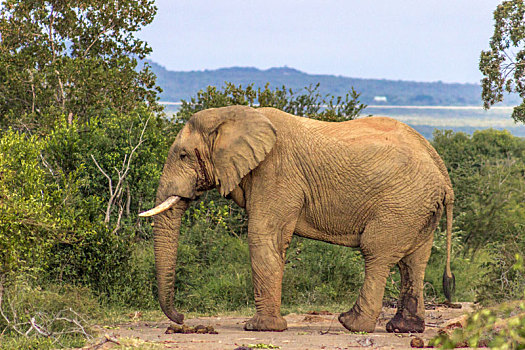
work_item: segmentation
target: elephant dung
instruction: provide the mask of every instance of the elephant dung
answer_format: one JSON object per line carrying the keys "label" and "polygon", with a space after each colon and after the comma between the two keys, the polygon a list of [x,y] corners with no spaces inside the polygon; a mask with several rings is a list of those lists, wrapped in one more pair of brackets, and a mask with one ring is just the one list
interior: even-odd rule
{"label": "elephant dung", "polygon": [[186,325],[171,324],[167,329],[164,334],[182,333],[183,334],[217,334],[219,333],[215,330],[213,326],[209,325],[208,326],[200,325],[193,327]]}

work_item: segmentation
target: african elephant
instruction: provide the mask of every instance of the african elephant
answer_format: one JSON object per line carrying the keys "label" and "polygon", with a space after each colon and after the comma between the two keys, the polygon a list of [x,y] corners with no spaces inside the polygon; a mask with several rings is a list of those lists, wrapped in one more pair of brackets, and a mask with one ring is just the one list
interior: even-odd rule
{"label": "african elephant", "polygon": [[245,325],[245,330],[264,331],[284,331],[288,325],[280,313],[281,291],[285,254],[293,234],[344,246],[360,248],[365,260],[365,279],[356,303],[349,311],[340,314],[339,320],[348,330],[373,332],[381,309],[386,280],[392,267],[397,263],[401,277],[401,289],[397,312],[387,325],[387,330],[393,332],[423,332],[424,326],[423,281],[425,268],[431,252],[434,232],[445,210],[447,221],[447,257],[444,278],[445,294],[449,300],[455,281],[450,269],[450,250],[454,194],[445,165],[430,143],[409,126],[387,117],[371,117],[338,123],[329,123],[292,115],[273,108],[253,108],[245,106],[232,106],[201,111],[193,115],[177,136],[169,151],[160,181],[156,198],[156,207],[142,214],[146,216],[154,215],[154,243],[159,302],[164,313],[174,322],[182,323],[184,316],[176,311],[173,304],[176,260],[181,217],[190,202],[205,191],[215,188],[246,210],[249,219],[248,235],[256,313]]}

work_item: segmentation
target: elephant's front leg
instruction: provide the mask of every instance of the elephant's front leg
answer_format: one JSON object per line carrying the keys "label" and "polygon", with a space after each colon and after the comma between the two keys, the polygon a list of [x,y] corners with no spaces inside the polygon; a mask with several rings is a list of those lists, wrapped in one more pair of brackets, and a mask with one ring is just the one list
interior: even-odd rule
{"label": "elephant's front leg", "polygon": [[251,331],[282,331],[287,329],[287,323],[280,313],[282,282],[285,252],[291,238],[293,230],[285,235],[283,232],[276,232],[272,230],[270,225],[251,225],[248,235],[252,272],[252,277],[254,290],[256,313],[245,325],[244,329]]}

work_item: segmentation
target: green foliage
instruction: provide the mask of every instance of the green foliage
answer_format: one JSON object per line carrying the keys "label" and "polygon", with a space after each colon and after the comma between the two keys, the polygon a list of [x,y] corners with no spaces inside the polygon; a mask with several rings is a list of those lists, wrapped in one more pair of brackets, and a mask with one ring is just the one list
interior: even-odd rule
{"label": "green foliage", "polygon": [[204,312],[210,313],[220,310],[233,310],[252,305],[253,293],[251,285],[251,270],[249,260],[248,246],[245,238],[236,237],[229,234],[230,229],[224,225],[226,214],[221,206],[216,206],[214,202],[210,202],[209,206],[199,205],[193,212],[187,211],[183,219],[179,244],[175,290],[175,303],[181,310]]}
{"label": "green foliage", "polygon": [[[142,208],[152,206],[159,175],[168,148],[167,137],[172,127],[159,117],[144,115],[145,111],[123,116],[112,115],[90,123],[57,123],[48,136],[38,137],[7,130],[0,139],[0,192],[2,199],[0,203],[0,275],[28,274],[38,276],[41,282],[74,283],[90,287],[104,302],[116,305],[137,305],[145,307],[156,305],[153,292],[154,274],[137,261],[138,250],[134,241],[151,237],[151,227],[137,220],[137,214]],[[121,194],[113,203],[109,221],[105,222],[104,217],[110,198],[107,178],[96,166],[91,156],[99,157],[98,163],[117,184],[118,170],[141,136],[142,142],[135,152],[127,176],[123,181]],[[154,259],[149,255],[149,263]]]}
{"label": "green foliage", "polygon": [[[429,346],[451,349],[458,347],[467,347],[471,348],[484,347],[489,347],[492,349],[521,349],[525,348],[525,303],[522,302],[518,307],[510,307],[504,304],[494,309],[483,309],[470,315],[467,321],[465,328],[458,328],[451,334],[443,333],[434,338],[429,342]],[[521,311],[521,313],[511,317],[511,315]]]}
{"label": "green foliage", "polygon": [[507,0],[499,4],[494,12],[494,32],[489,43],[491,49],[481,52],[479,67],[484,77],[482,81],[482,98],[486,109],[503,100],[505,92],[512,93],[518,93],[523,100],[520,106],[515,107],[512,116],[517,121],[525,122],[525,73],[525,3],[521,0]]}
{"label": "green foliage", "polygon": [[523,256],[521,255],[525,249],[525,227],[521,224],[516,224],[508,233],[508,237],[492,244],[488,248],[491,254],[491,260],[485,263],[483,267],[486,272],[484,276],[483,281],[479,287],[479,291],[477,300],[485,304],[492,304],[496,302],[502,302],[524,298],[525,284],[525,275],[523,272]]}
{"label": "green foliage", "polygon": [[[151,227],[138,219],[137,214],[145,208],[152,207],[160,173],[171,139],[178,130],[159,116],[153,115],[145,108],[126,115],[109,114],[102,118],[97,118],[88,123],[57,124],[47,138],[49,142],[45,151],[50,166],[65,172],[77,172],[81,168],[79,192],[81,196],[79,204],[86,207],[85,217],[99,226],[90,234],[69,235],[70,242],[54,242],[45,277],[53,281],[70,281],[91,287],[104,302],[114,305],[135,305],[143,307],[156,306],[154,294],[154,272],[147,263],[152,263],[153,256],[141,248],[141,241],[151,237]],[[141,259],[145,259],[146,265],[142,264]]]}
{"label": "green foliage", "polygon": [[[475,255],[466,255],[461,253],[466,249],[462,239],[461,232],[455,230],[452,239],[452,252],[455,253],[452,258],[451,266],[455,276],[456,286],[456,291],[454,295],[454,299],[460,301],[471,301],[476,299],[480,289],[480,281],[484,281],[486,270],[486,266],[492,258],[491,252],[485,249],[480,249]],[[438,228],[434,235],[434,240],[431,255],[425,273],[424,285],[425,296],[425,300],[437,302],[443,300],[442,280],[444,264],[446,260],[446,233]]]}
{"label": "green foliage", "polygon": [[474,253],[481,247],[490,242],[501,242],[511,235],[515,223],[525,222],[525,157],[525,140],[514,136],[507,132],[490,129],[476,132],[471,136],[461,133],[453,133],[449,131],[435,131],[433,145],[446,163],[453,185],[456,196],[454,221],[465,244],[465,250]]}
{"label": "green foliage", "polygon": [[[482,309],[471,314],[468,318],[465,327],[455,329],[451,334],[446,332],[441,333],[430,341],[429,346],[439,347],[449,349],[460,347],[471,347],[475,348],[488,346],[492,349],[525,349],[525,302],[521,301],[500,304],[494,307]],[[523,259],[519,254],[516,254],[517,263],[512,268],[522,274],[524,270]],[[525,288],[522,291],[522,297],[525,297]]]}
{"label": "green foliage", "polygon": [[[152,231],[148,228],[143,228],[137,220],[137,213],[146,208],[152,207],[160,173],[171,141],[178,131],[177,127],[169,123],[161,117],[153,114],[142,106],[137,110],[128,114],[106,113],[103,117],[95,118],[89,123],[73,123],[69,125],[64,122],[58,123],[50,134],[50,142],[46,150],[49,159],[49,163],[67,173],[74,172],[82,167],[82,195],[87,198],[98,196],[101,201],[100,207],[104,207],[104,212],[110,216],[107,221],[116,224],[120,215],[125,222],[139,225],[139,231],[142,236],[148,236]],[[121,176],[122,180],[119,188],[116,187]]]}
{"label": "green foliage", "polygon": [[295,236],[287,253],[283,283],[282,299],[284,304],[288,306],[307,305],[328,305],[336,303],[347,303],[351,300],[355,300],[364,278],[364,261],[359,251],[353,249],[298,237]]}
{"label": "green foliage", "polygon": [[[21,349],[34,350],[47,350],[56,349],[57,346],[53,339],[41,337],[37,338],[17,337],[8,337],[4,336],[0,345],[0,348],[4,350],[17,350]],[[74,343],[71,345],[83,345]]]}
{"label": "green foliage", "polygon": [[[83,215],[86,211],[85,207],[78,207],[79,183],[77,172],[66,174],[53,171],[45,160],[43,152],[47,144],[47,139],[41,140],[33,136],[27,136],[9,129],[0,139],[0,196],[2,200],[0,204],[0,275],[17,274],[31,271],[36,274],[49,267],[48,253],[53,245],[59,243],[70,243],[75,241],[75,233],[84,234],[93,234],[96,230],[97,225],[92,223]],[[85,201],[89,206],[96,198]]]}
{"label": "green foliage", "polygon": [[188,101],[182,100],[182,105],[177,114],[178,120],[185,122],[195,113],[201,110],[232,105],[247,105],[253,107],[273,107],[295,115],[308,117],[326,121],[342,121],[354,119],[367,107],[359,102],[359,95],[353,88],[344,97],[340,96],[322,95],[319,91],[320,83],[304,88],[304,93],[298,94],[286,87],[271,89],[268,83],[264,88],[254,88],[252,83],[245,88],[227,82],[221,90],[209,85],[206,90],[197,91],[197,97],[193,97]]}
{"label": "green foliage", "polygon": [[110,2],[102,1],[86,1],[4,0],[0,4],[1,9],[0,16],[0,64],[0,124],[16,124],[18,128],[39,129],[39,133],[61,115],[67,115],[70,122],[73,118],[86,121],[109,110],[125,113],[135,109],[146,101],[152,109],[160,110],[156,103],[158,90],[155,86],[155,77],[147,64],[139,69],[136,57],[142,59],[152,51],[145,43],[134,36],[135,32],[152,21],[156,10],[152,0]]}

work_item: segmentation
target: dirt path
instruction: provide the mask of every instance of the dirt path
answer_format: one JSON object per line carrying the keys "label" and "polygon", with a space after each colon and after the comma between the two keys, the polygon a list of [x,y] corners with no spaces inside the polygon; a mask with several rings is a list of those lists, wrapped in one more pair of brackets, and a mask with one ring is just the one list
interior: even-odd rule
{"label": "dirt path", "polygon": [[[353,334],[344,329],[338,321],[336,314],[325,315],[293,314],[284,316],[288,323],[288,330],[283,332],[247,332],[242,329],[247,317],[202,317],[189,319],[184,323],[190,326],[202,325],[207,326],[211,324],[219,334],[164,334],[170,322],[137,322],[115,325],[115,329],[110,331],[106,330],[106,341],[99,349],[107,349],[115,346],[117,342],[131,347],[135,346],[149,348],[156,344],[160,348],[198,350],[228,349],[232,350],[243,345],[247,347],[251,344],[270,344],[285,349],[344,349],[368,347],[376,349],[381,348],[410,348],[410,342],[414,336],[407,334],[392,334],[386,332],[385,325],[395,312],[394,308],[384,308],[374,334]],[[424,334],[417,334],[427,343],[447,321],[458,317],[472,309],[472,303],[462,303],[463,309],[455,309],[440,307],[426,311],[426,329]]]}

